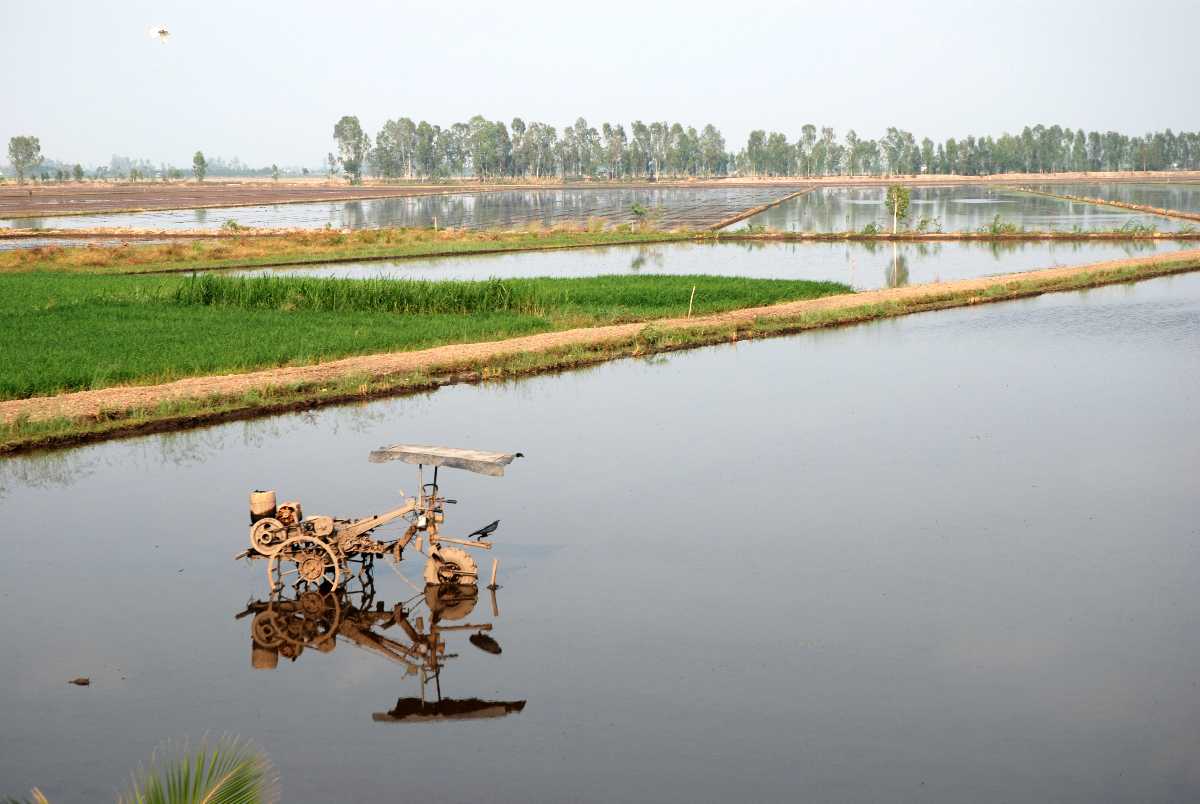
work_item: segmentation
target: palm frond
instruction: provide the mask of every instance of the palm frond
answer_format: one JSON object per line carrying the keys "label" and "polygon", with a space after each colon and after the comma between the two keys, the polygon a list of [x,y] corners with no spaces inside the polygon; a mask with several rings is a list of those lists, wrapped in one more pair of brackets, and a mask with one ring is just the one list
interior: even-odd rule
{"label": "palm frond", "polygon": [[37,788],[33,788],[29,798],[25,799],[20,799],[12,797],[7,797],[3,799],[3,804],[49,804],[48,800],[44,794]]}
{"label": "palm frond", "polygon": [[268,757],[251,742],[233,737],[224,737],[212,743],[205,739],[193,750],[185,743],[180,744],[168,743],[155,750],[149,765],[135,772],[129,792],[119,798],[120,804],[260,804],[279,801],[278,775]]}

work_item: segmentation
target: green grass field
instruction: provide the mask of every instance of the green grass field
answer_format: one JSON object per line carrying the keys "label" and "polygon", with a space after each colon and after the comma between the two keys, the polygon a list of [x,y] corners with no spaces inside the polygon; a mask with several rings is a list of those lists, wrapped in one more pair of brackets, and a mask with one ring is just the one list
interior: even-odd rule
{"label": "green grass field", "polygon": [[274,277],[89,275],[33,272],[0,275],[0,398],[9,399],[130,383],[160,382],[183,377],[316,362],[349,355],[418,349],[436,345],[497,339],[572,327],[645,320],[686,314],[692,289],[696,286],[695,315],[852,291],[840,283],[705,276],[614,276],[449,282]]}

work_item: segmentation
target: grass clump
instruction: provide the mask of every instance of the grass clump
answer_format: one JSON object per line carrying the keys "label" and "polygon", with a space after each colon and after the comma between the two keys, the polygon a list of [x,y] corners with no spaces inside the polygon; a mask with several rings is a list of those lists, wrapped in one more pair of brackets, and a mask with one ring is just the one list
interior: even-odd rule
{"label": "grass clump", "polygon": [[1120,228],[1116,230],[1123,234],[1135,236],[1148,236],[1157,233],[1157,225],[1150,223],[1144,223],[1137,219],[1131,219],[1123,224]]}
{"label": "grass clump", "polygon": [[979,231],[988,234],[995,236],[1015,235],[1020,233],[1024,230],[1016,224],[1002,220],[1001,216],[998,212],[989,225],[980,229]]}

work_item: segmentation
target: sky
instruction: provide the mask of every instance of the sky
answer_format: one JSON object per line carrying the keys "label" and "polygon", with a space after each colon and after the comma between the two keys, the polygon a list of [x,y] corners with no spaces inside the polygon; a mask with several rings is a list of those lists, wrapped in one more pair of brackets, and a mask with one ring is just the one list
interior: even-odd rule
{"label": "sky", "polygon": [[[479,114],[508,122],[515,116],[561,126],[583,115],[590,123],[665,120],[698,127],[713,122],[736,151],[752,129],[779,130],[795,140],[805,122],[876,138],[892,125],[932,139],[1001,133],[1040,123],[1135,134],[1157,129],[1200,130],[1200,61],[1195,55],[1200,9],[1196,0],[955,2],[631,2],[414,2],[266,0],[227,2],[0,0],[0,68],[9,78],[0,94],[0,143],[20,134],[39,136],[44,156],[70,163],[105,164],[116,154],[187,167],[195,150],[256,165],[319,165],[332,144],[332,125],[344,114],[356,114],[372,135],[385,120],[407,116],[445,125]],[[172,32],[166,45],[151,38],[147,29],[162,25]]]}

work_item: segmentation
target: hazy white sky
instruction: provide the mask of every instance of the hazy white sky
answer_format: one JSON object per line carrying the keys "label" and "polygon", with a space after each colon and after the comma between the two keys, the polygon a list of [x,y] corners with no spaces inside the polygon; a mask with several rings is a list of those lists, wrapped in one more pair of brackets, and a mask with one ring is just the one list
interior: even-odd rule
{"label": "hazy white sky", "polygon": [[[667,120],[698,126],[714,122],[735,150],[753,127],[784,131],[792,140],[807,121],[876,138],[891,124],[931,138],[996,133],[1039,122],[1137,133],[1151,129],[1199,130],[1200,1],[1131,2],[1102,0],[1030,0],[884,3],[858,2],[534,2],[314,2],[267,0],[248,2],[0,0],[0,67],[7,79],[0,97],[0,142],[15,134],[39,135],[46,157],[105,164],[114,153],[187,166],[195,149],[253,164],[319,164],[331,145],[332,126],[341,114],[357,114],[372,135],[385,119],[406,116],[444,125],[480,114],[507,122],[515,115],[560,126],[582,115],[592,123]],[[162,23],[174,34],[165,46],[149,38],[146,29]]]}

